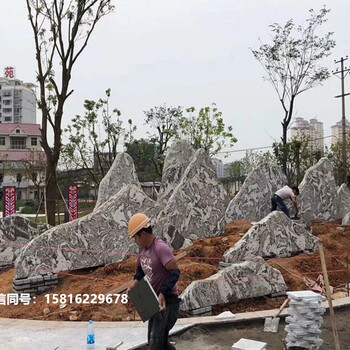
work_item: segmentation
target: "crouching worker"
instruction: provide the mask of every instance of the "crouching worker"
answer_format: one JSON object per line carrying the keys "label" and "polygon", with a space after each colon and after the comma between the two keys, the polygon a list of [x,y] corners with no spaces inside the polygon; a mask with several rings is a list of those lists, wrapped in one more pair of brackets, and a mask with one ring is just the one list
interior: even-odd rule
{"label": "crouching worker", "polygon": [[280,189],[275,193],[271,199],[271,204],[272,206],[271,211],[275,211],[278,206],[290,219],[290,214],[288,209],[285,203],[284,204],[284,200],[291,199],[292,202],[295,209],[295,217],[293,218],[297,218],[298,211],[299,213],[297,202],[295,197],[299,195],[299,191],[298,187],[294,187],[284,186],[284,187]]}
{"label": "crouching worker", "polygon": [[129,289],[135,287],[142,278],[146,275],[159,299],[161,311],[156,314],[149,320],[148,329],[148,344],[150,350],[172,350],[176,348],[168,342],[169,332],[177,321],[179,309],[179,303],[177,283],[180,273],[178,266],[171,249],[168,244],[152,233],[152,227],[149,219],[145,214],[137,213],[129,220],[129,233],[131,238],[133,238],[139,247],[139,252],[137,262],[137,270],[132,284]]}

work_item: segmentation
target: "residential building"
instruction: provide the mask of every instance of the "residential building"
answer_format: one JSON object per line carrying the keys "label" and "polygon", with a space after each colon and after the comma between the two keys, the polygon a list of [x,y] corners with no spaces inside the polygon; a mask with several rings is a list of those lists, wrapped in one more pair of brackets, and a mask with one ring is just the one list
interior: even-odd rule
{"label": "residential building", "polygon": [[[331,126],[332,136],[332,144],[336,144],[338,142],[342,142],[342,132],[343,134],[342,127],[342,120],[341,120],[335,124],[336,125]],[[346,118],[345,123],[346,134],[347,136],[350,132],[350,123]]]}
{"label": "residential building", "polygon": [[36,97],[31,87],[34,84],[24,83],[20,80],[0,77],[0,123],[23,123],[36,124]]}
{"label": "residential building", "polygon": [[316,118],[310,119],[310,121],[305,120],[304,118],[299,117],[295,119],[295,125],[291,129],[291,138],[294,138],[304,136],[309,139],[309,143],[310,149],[324,151],[324,136],[323,123],[318,121]]}
{"label": "residential building", "polygon": [[41,137],[40,125],[36,124],[2,123],[0,126],[0,189],[9,186],[13,186],[17,188],[17,199],[39,199],[43,192],[45,181],[45,168],[46,160],[45,155],[40,145]]}
{"label": "residential building", "polygon": [[215,171],[218,178],[224,178],[225,176],[225,171],[223,162],[220,159],[216,158],[212,158],[212,162],[214,166]]}

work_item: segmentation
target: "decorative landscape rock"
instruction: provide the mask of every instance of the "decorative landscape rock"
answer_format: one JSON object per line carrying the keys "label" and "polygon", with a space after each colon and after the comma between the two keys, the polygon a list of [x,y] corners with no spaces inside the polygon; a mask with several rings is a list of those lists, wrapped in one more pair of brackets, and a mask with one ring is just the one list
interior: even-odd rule
{"label": "decorative landscape rock", "polygon": [[350,212],[348,213],[344,216],[342,221],[342,225],[350,225]]}
{"label": "decorative landscape rock", "polygon": [[6,263],[10,263],[14,262],[18,255],[21,248],[34,238],[40,235],[47,230],[50,226],[45,224],[41,225],[29,220],[22,216],[18,215],[15,215],[0,219],[0,260],[2,264]]}
{"label": "decorative landscape rock", "polygon": [[252,261],[247,261],[233,264],[204,280],[192,282],[181,295],[182,302],[180,307],[183,311],[232,302],[238,300],[263,296],[286,291],[286,286],[283,278],[281,274],[278,270],[271,267],[261,258],[257,258]]}
{"label": "decorative landscape rock", "polygon": [[297,223],[290,219],[282,212],[274,211],[257,223],[253,225],[240,241],[237,242],[234,246],[224,253],[224,258],[225,262],[233,262],[242,261],[256,256],[265,257],[287,257],[306,250],[313,251],[317,251],[317,238],[301,223]]}
{"label": "decorative landscape rock", "polygon": [[337,192],[337,196],[336,199],[338,203],[337,219],[338,218],[343,218],[349,211],[350,213],[350,191],[347,185],[346,184],[342,184],[339,188]]}
{"label": "decorative landscape rock", "polygon": [[109,199],[120,191],[124,187],[130,184],[140,188],[140,184],[137,176],[132,158],[126,153],[118,153],[111,167],[108,172],[102,180],[99,186],[98,196],[94,211]]}
{"label": "decorative landscape rock", "polygon": [[332,163],[326,158],[321,158],[319,162],[306,171],[304,178],[299,187],[300,193],[298,197],[299,209],[299,215],[308,225],[312,219],[321,218],[326,221],[338,218],[339,199],[337,197],[337,187],[335,182]]}
{"label": "decorative landscape rock", "polygon": [[278,166],[271,164],[265,164],[259,166],[252,171],[245,180],[241,189],[237,195],[233,198],[227,208],[225,216],[227,224],[232,221],[244,219],[252,221],[258,221],[265,217],[271,210],[271,197],[277,190],[287,184],[287,179]]}
{"label": "decorative landscape rock", "polygon": [[144,212],[153,219],[158,213],[161,208],[137,187],[129,184],[94,211],[83,218],[51,228],[40,236],[32,240],[29,245],[22,249],[16,265],[16,278],[22,278],[50,273],[56,273],[60,271],[73,270],[84,268],[104,265],[122,260],[137,251],[137,245],[129,238],[128,229],[128,222],[131,216],[138,212]]}
{"label": "decorative landscape rock", "polygon": [[165,161],[162,177],[162,182],[158,197],[158,202],[165,204],[170,197],[176,187],[180,182],[185,171],[191,160],[194,154],[194,150],[186,141],[180,140],[176,140],[169,149]]}
{"label": "decorative landscape rock", "polygon": [[179,249],[190,245],[192,240],[209,237],[213,237],[225,234],[225,226],[224,215],[228,200],[227,194],[222,185],[217,179],[215,171],[209,157],[203,149],[197,150],[190,163],[186,169],[180,182],[169,199],[165,208],[159,214],[155,228],[155,233],[163,237],[171,244],[174,249]]}

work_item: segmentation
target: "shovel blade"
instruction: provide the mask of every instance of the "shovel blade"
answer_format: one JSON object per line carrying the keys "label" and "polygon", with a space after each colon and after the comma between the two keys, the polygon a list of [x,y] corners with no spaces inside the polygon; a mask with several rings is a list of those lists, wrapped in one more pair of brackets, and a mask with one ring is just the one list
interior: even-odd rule
{"label": "shovel blade", "polygon": [[279,324],[280,318],[278,317],[270,318],[272,317],[267,317],[265,320],[264,328],[263,331],[266,332],[270,332],[277,333],[278,331]]}

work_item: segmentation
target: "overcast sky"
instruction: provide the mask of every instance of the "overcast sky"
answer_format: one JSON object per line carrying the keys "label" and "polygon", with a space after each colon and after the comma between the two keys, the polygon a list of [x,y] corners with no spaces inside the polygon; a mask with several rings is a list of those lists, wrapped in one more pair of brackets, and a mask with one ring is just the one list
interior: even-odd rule
{"label": "overcast sky", "polygon": [[[336,68],[334,61],[350,53],[350,0],[321,1],[317,0],[166,0],[120,0],[115,2],[117,10],[99,22],[90,42],[75,68],[71,86],[75,91],[68,101],[64,117],[64,125],[68,124],[71,118],[77,114],[83,114],[83,100],[102,98],[107,87],[112,89],[111,106],[120,109],[126,121],[130,117],[138,127],[137,137],[146,137],[143,111],[165,103],[169,106],[203,107],[215,102],[223,114],[225,123],[232,126],[234,134],[239,140],[234,149],[241,149],[267,146],[280,138],[282,132],[281,123],[282,111],[275,92],[268,82],[263,81],[263,70],[248,48],[258,48],[260,38],[265,43],[270,37],[268,26],[274,22],[283,24],[292,17],[297,24],[303,24],[310,8],[320,9],[324,4],[332,10],[328,17],[329,21],[323,26],[323,30],[333,32],[337,44],[332,55],[324,63],[332,70]],[[27,17],[25,0],[1,0],[0,11],[0,75],[6,66],[15,66],[17,78],[27,82],[35,82],[36,65],[32,32]],[[325,136],[332,134],[329,127],[341,119],[341,101],[333,96],[340,94],[340,80],[333,76],[325,84],[301,95],[296,100],[295,117],[316,118],[324,123]],[[345,83],[350,92],[350,77]],[[234,154],[235,159],[245,154]],[[346,102],[350,112],[350,101]]]}

